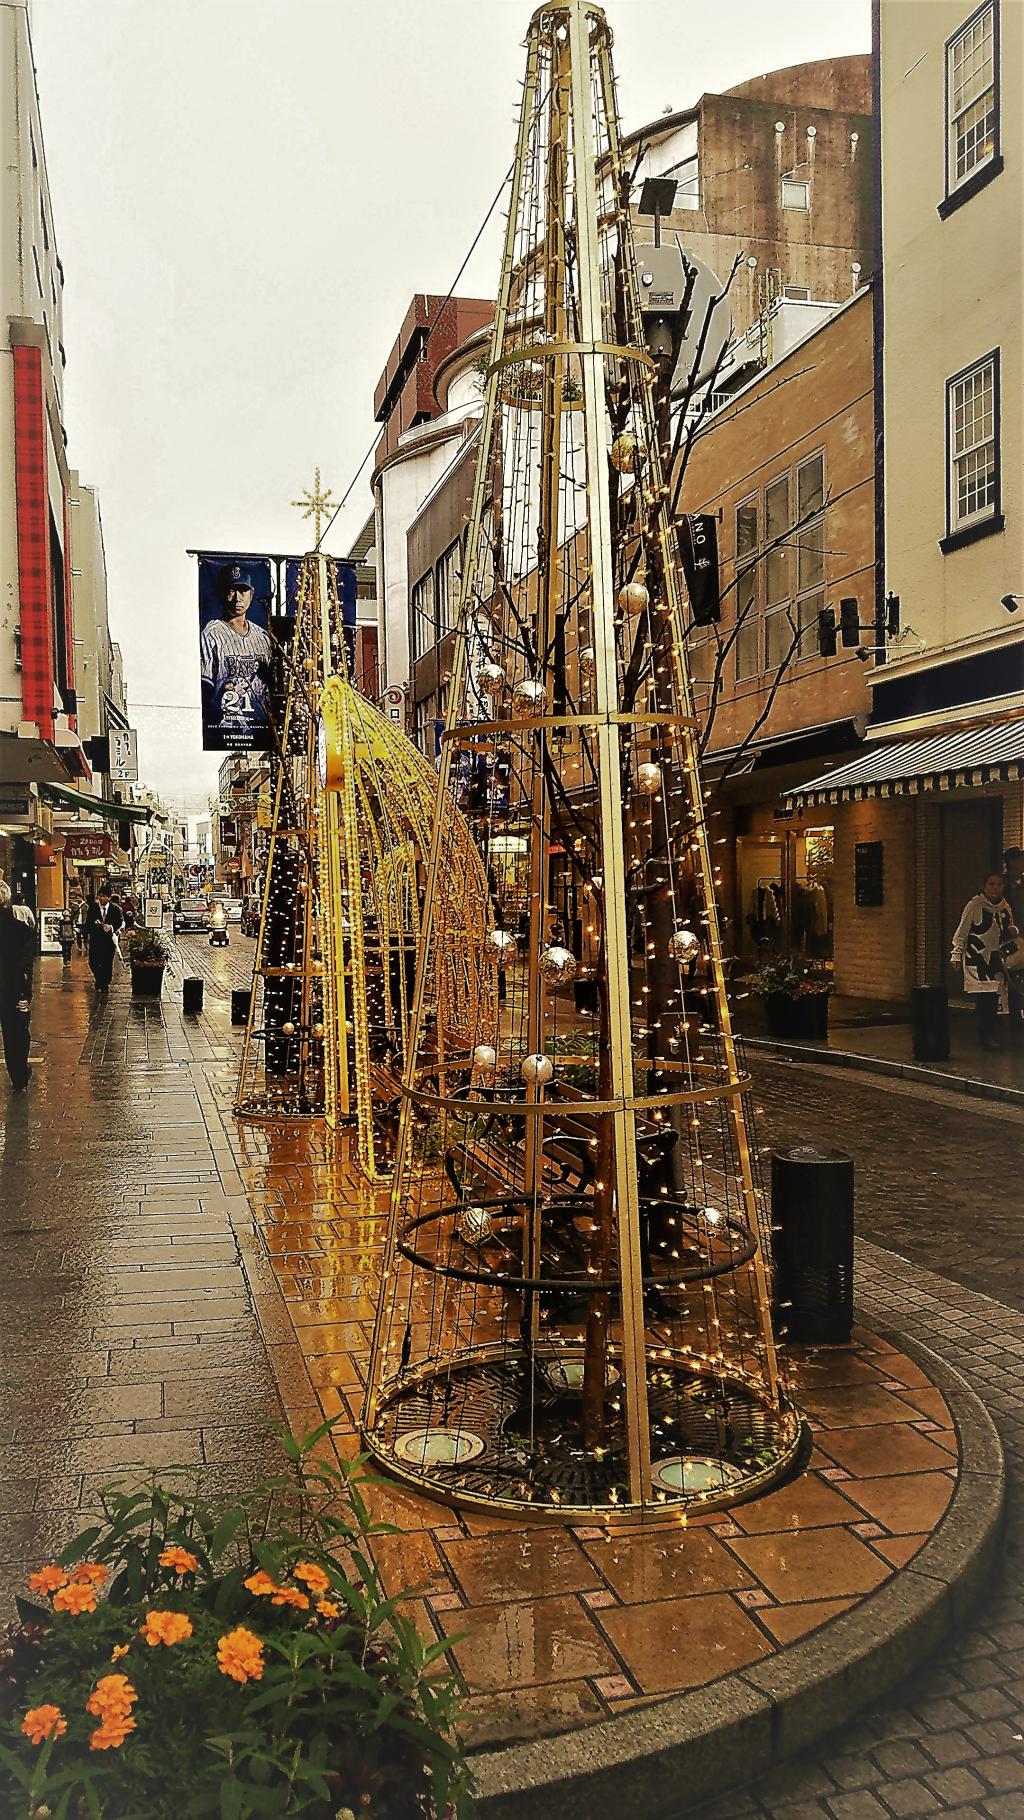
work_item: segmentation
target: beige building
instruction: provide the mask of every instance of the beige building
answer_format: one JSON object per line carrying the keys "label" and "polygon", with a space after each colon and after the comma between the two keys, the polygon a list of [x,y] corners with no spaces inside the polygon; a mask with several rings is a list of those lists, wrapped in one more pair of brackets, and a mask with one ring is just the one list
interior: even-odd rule
{"label": "beige building", "polygon": [[[1024,9],[1014,0],[988,0],[973,9],[962,0],[932,0],[926,5],[876,5],[876,53],[880,116],[879,398],[881,430],[877,581],[878,649],[869,678],[872,700],[866,752],[858,761],[813,780],[798,801],[834,811],[837,833],[862,883],[845,907],[846,937],[863,956],[874,947],[885,963],[864,967],[851,990],[898,999],[916,984],[960,986],[948,963],[951,937],[965,903],[1008,845],[1024,844],[1024,542],[1022,534],[1021,131],[1019,99],[1024,68]],[[893,624],[883,632],[887,599]]]}

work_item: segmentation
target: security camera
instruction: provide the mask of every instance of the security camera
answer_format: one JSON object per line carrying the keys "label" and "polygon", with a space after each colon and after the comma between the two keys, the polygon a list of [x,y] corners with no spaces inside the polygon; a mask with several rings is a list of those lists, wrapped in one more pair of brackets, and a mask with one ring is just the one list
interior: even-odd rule
{"label": "security camera", "polygon": [[1001,599],[1001,604],[1008,614],[1016,613],[1024,602],[1024,596],[1016,594],[1005,594]]}

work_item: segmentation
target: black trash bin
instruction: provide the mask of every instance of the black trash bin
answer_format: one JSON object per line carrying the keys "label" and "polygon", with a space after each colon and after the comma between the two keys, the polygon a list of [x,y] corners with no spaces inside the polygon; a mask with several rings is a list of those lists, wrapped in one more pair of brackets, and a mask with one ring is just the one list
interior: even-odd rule
{"label": "black trash bin", "polygon": [[927,1062],[948,1060],[950,1055],[949,1017],[948,997],[945,985],[915,986],[911,993],[913,1052],[915,1060]]}
{"label": "black trash bin", "polygon": [[204,985],[202,978],[187,977],[182,980],[182,1008],[184,1013],[190,1015],[200,1015],[203,1009]]}
{"label": "black trash bin", "polygon": [[772,1154],[772,1216],[775,1271],[775,1314],[778,1330],[795,1343],[847,1343],[851,1338],[853,1311],[854,1168],[852,1159],[843,1152],[805,1144]]}
{"label": "black trash bin", "polygon": [[231,1026],[245,1026],[248,1020],[251,997],[251,988],[233,989],[231,993]]}

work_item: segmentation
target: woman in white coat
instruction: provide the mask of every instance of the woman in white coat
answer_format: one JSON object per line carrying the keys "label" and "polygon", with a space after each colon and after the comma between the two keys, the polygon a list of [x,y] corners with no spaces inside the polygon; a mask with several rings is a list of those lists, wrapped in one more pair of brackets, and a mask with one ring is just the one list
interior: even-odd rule
{"label": "woman in white coat", "polygon": [[984,1049],[996,1050],[1002,1047],[997,1031],[997,1017],[1008,1012],[1008,982],[1002,951],[1015,932],[1012,911],[1005,898],[1005,880],[1002,874],[994,873],[985,879],[982,891],[968,902],[953,938],[951,963],[962,965],[965,992],[976,1000],[978,1040]]}

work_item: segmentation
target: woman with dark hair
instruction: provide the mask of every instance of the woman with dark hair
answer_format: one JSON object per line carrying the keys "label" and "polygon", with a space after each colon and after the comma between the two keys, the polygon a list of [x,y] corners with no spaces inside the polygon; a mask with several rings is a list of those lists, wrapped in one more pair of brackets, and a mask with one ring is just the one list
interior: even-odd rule
{"label": "woman with dark hair", "polygon": [[988,1051],[1002,1048],[997,1029],[997,1019],[1008,1012],[1008,983],[1002,950],[1016,932],[1011,909],[1005,897],[1005,879],[1001,873],[992,873],[986,878],[981,892],[968,901],[953,939],[951,963],[962,965],[965,992],[976,1000],[978,1042]]}

